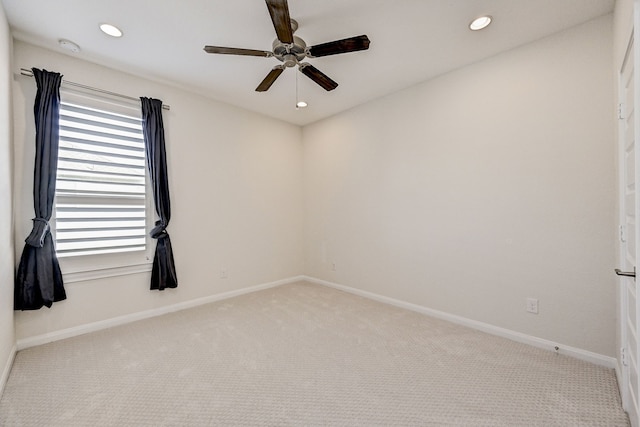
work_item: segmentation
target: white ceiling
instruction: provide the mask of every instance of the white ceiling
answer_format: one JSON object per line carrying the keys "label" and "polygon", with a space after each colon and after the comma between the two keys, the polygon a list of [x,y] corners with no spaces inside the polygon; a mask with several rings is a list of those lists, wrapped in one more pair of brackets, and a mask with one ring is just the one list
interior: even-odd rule
{"label": "white ceiling", "polygon": [[[266,93],[258,93],[253,90],[279,61],[269,58],[205,54],[204,45],[211,45],[270,50],[275,34],[266,5],[262,0],[2,0],[14,38],[69,54],[58,46],[58,39],[68,39],[78,44],[82,51],[74,56],[153,79],[172,83],[190,91],[299,125],[310,123],[371,100],[411,86],[446,72],[612,12],[614,0],[289,0],[290,15],[301,25],[295,34],[311,45],[363,34],[367,34],[371,41],[370,50],[307,60],[340,84],[335,91],[326,92],[295,69],[287,69]],[[482,14],[491,14],[495,22],[482,32],[472,32],[467,28],[469,21]],[[109,38],[99,31],[98,23],[113,23],[125,31],[121,39]],[[295,110],[295,80],[298,74],[300,95],[310,104],[307,109]]]}

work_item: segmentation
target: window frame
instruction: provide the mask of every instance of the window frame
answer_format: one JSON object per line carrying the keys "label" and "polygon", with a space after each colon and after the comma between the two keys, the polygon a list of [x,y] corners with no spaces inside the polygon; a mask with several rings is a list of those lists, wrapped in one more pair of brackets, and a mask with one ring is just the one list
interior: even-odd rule
{"label": "window frame", "polygon": [[[145,249],[138,251],[84,255],[72,255],[59,257],[58,259],[65,283],[69,283],[118,276],[148,272],[151,271],[155,247],[155,243],[148,233],[154,226],[156,218],[151,185],[145,156]],[[106,95],[95,93],[89,90],[64,87],[60,89],[61,102],[68,102],[113,113],[139,117],[141,113],[141,108],[139,103],[127,101]],[[56,208],[58,201],[58,195],[55,196],[52,217],[49,222],[54,244],[56,244]]]}

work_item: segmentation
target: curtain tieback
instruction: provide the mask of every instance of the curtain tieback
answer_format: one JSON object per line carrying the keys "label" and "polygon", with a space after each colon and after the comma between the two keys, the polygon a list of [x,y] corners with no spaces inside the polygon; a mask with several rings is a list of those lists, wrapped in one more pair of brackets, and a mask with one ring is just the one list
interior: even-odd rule
{"label": "curtain tieback", "polygon": [[165,228],[169,225],[162,221],[156,221],[155,223],[155,227],[151,230],[150,235],[152,238],[157,239],[164,238],[168,236],[168,234]]}
{"label": "curtain tieback", "polygon": [[40,248],[44,246],[44,242],[46,235],[50,230],[50,226],[47,219],[37,217],[32,219],[33,223],[33,227],[31,232],[25,240],[26,243],[31,246]]}

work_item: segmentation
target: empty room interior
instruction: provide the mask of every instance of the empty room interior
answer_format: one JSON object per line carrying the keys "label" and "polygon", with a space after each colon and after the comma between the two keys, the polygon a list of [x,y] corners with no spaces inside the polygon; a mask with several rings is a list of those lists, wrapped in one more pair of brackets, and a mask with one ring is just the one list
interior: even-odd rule
{"label": "empty room interior", "polygon": [[0,425],[639,425],[640,391],[635,275],[640,229],[634,225],[640,202],[635,192],[640,176],[634,130],[640,127],[638,33],[640,2],[633,0],[402,0],[398,1],[222,0],[153,1],[0,0]]}

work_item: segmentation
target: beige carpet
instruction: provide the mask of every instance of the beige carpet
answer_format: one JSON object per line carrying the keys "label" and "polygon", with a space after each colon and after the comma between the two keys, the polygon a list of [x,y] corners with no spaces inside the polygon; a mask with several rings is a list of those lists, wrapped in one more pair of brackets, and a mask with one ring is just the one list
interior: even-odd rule
{"label": "beige carpet", "polygon": [[451,425],[456,426],[626,426],[627,418],[621,408],[614,371],[321,286],[301,283],[275,288],[19,352],[0,404],[0,426],[168,426],[243,425],[299,426],[318,425],[365,426]]}

